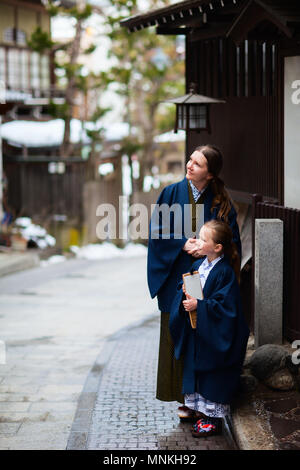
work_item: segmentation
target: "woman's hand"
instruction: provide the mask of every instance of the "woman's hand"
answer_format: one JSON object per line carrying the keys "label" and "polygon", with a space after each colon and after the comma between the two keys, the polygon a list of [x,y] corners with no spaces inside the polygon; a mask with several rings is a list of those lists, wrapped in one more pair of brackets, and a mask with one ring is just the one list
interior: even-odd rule
{"label": "woman's hand", "polygon": [[188,255],[189,254],[196,258],[202,257],[203,255],[201,251],[201,241],[199,239],[195,239],[193,245],[192,243],[192,248],[188,251]]}
{"label": "woman's hand", "polygon": [[194,256],[192,257],[199,258],[203,256],[203,255],[201,252],[200,244],[200,240],[198,239],[191,238],[189,239],[188,239],[183,248],[183,250],[187,252],[188,254]]}
{"label": "woman's hand", "polygon": [[192,251],[194,249],[196,240],[195,238],[189,238],[183,247],[183,250],[187,252],[188,252],[189,255],[191,250]]}
{"label": "woman's hand", "polygon": [[183,305],[185,310],[188,312],[189,312],[193,311],[197,309],[197,299],[196,299],[192,297],[188,294],[186,294],[186,300],[183,301]]}

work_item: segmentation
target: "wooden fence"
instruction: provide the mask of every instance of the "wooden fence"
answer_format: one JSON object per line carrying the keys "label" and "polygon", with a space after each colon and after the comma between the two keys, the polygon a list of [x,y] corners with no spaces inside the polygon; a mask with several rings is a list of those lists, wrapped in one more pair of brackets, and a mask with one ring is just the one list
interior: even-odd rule
{"label": "wooden fence", "polygon": [[263,201],[261,195],[254,195],[252,207],[252,225],[253,229],[252,238],[253,255],[252,260],[252,313],[253,315],[254,295],[254,254],[255,244],[254,230],[255,224],[254,222],[256,218],[267,218],[265,219],[277,218],[282,220],[284,224],[284,243],[283,286],[283,337],[289,341],[293,341],[300,338],[300,303],[298,298],[300,289],[300,210],[289,208]]}

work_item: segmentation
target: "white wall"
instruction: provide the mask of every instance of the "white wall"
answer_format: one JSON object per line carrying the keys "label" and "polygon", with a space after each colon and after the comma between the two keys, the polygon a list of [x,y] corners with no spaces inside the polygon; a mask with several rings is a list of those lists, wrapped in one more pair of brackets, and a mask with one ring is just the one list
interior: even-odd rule
{"label": "white wall", "polygon": [[284,142],[284,206],[300,209],[300,56],[285,57],[285,74],[284,78],[285,82],[284,111],[284,131],[285,135]]}

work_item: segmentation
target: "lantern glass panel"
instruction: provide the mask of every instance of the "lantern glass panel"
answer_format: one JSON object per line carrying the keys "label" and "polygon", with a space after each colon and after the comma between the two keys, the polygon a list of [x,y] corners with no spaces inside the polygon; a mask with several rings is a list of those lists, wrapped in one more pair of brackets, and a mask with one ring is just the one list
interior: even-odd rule
{"label": "lantern glass panel", "polygon": [[206,105],[190,105],[189,112],[189,128],[192,129],[206,129],[207,127],[207,109]]}
{"label": "lantern glass panel", "polygon": [[186,129],[187,127],[187,111],[186,106],[182,105],[178,105],[178,129]]}

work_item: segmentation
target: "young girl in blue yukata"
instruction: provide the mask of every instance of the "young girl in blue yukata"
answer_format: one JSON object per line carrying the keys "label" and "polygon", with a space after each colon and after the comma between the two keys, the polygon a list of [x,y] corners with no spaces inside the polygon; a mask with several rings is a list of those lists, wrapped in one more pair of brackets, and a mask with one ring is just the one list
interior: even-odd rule
{"label": "young girl in blue yukata", "polygon": [[[190,272],[199,271],[204,299],[198,300],[185,293],[184,284],[180,283],[171,308],[169,325],[172,338],[174,342],[175,356],[178,359],[183,356],[184,362],[182,389],[184,395],[185,405],[196,422],[192,428],[192,436],[197,437],[205,437],[212,434],[218,434],[222,432],[222,421],[230,412],[230,406],[239,389],[240,377],[246,351],[249,331],[242,312],[238,278],[240,266],[239,257],[232,239],[232,233],[228,224],[219,220],[211,220],[203,225],[200,231],[199,240],[200,250],[203,258],[196,261],[191,268]],[[196,328],[192,329],[188,313],[197,310]]]}

